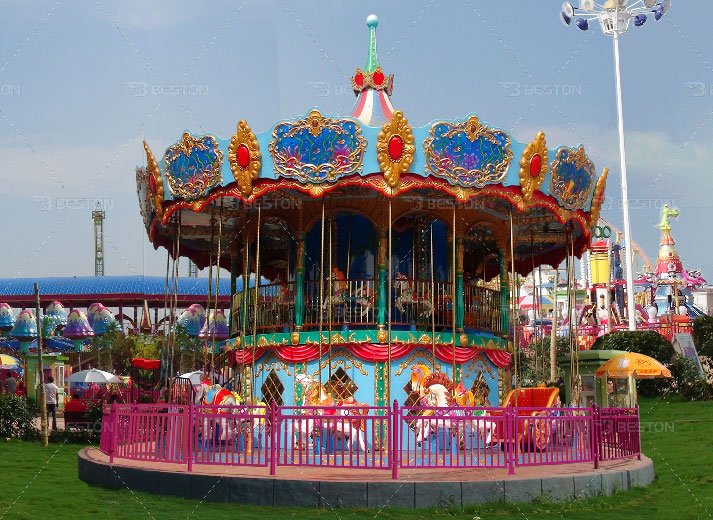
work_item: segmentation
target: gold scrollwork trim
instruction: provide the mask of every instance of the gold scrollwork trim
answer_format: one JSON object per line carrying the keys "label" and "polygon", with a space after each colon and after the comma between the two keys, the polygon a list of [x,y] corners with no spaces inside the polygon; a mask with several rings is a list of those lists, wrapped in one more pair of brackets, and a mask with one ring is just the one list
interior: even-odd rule
{"label": "gold scrollwork trim", "polygon": [[[320,366],[318,370],[314,372],[313,376],[317,377],[319,373],[322,370],[330,364],[334,366],[343,365],[346,371],[353,367],[366,377],[369,373],[364,369],[363,364],[354,357],[351,353],[344,349],[340,348],[331,351],[329,355],[320,361]],[[336,359],[340,357],[345,359]]]}
{"label": "gold scrollwork trim", "polygon": [[256,379],[259,377],[263,370],[263,369],[267,372],[274,369],[278,373],[281,369],[285,372],[288,377],[291,377],[292,375],[287,364],[275,356],[270,354],[265,361],[259,364],[257,368],[253,377]]}
{"label": "gold scrollwork trim", "polygon": [[[407,172],[413,162],[415,153],[414,138],[411,127],[401,111],[397,110],[393,114],[391,122],[384,124],[381,131],[378,135],[377,146],[377,159],[386,181],[389,187],[397,193],[401,175]],[[394,138],[398,138],[401,142],[401,151],[398,157],[392,158],[389,151],[390,142]]]}
{"label": "gold scrollwork trim", "polygon": [[[410,354],[405,361],[399,364],[399,368],[397,370],[394,374],[395,376],[399,376],[405,369],[409,367],[418,359],[423,361],[425,365],[429,366],[433,369],[432,365],[433,361],[432,357],[428,357],[426,353],[419,351],[415,351]],[[441,364],[436,361],[435,365],[435,371],[441,371]]]}
{"label": "gold scrollwork trim", "polygon": [[[546,145],[545,133],[540,131],[536,135],[535,140],[529,143],[524,150],[520,160],[520,184],[522,189],[523,199],[525,203],[529,204],[535,190],[539,189],[548,171],[548,151]],[[532,172],[532,162],[535,156],[539,156],[540,164],[539,170],[534,176]]]}
{"label": "gold scrollwork trim", "polygon": [[[147,164],[146,171],[149,176],[149,184],[146,188],[152,192],[153,203],[158,217],[161,218],[163,214],[163,207],[164,193],[163,182],[158,164],[147,143],[144,141],[143,143],[147,159]],[[153,178],[156,187],[155,192],[151,189],[150,178]]]}
{"label": "gold scrollwork trim", "polygon": [[602,205],[605,199],[605,192],[608,173],[608,168],[604,168],[601,176],[597,181],[590,209],[589,223],[590,229],[597,225],[599,218]]}
{"label": "gold scrollwork trim", "polygon": [[[249,196],[252,192],[252,184],[258,177],[261,166],[261,154],[259,144],[254,133],[244,119],[238,122],[236,134],[232,136],[229,147],[228,158],[231,170],[243,196]],[[240,147],[244,147],[248,154],[247,159],[247,163],[244,168],[238,159],[238,155]]]}
{"label": "gold scrollwork trim", "polygon": [[491,369],[481,353],[478,353],[471,363],[466,373],[465,378],[469,378],[471,374],[476,367],[482,365],[482,368],[479,368],[478,372],[485,372],[493,379],[493,373]]}

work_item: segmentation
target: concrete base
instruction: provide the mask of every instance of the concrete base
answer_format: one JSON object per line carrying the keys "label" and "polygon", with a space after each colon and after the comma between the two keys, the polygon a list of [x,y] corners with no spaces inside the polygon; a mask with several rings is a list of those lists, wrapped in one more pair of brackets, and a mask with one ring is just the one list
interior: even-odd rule
{"label": "concrete base", "polygon": [[93,448],[83,448],[78,455],[79,478],[91,484],[117,489],[127,488],[157,494],[217,502],[229,502],[262,506],[297,506],[311,508],[381,508],[385,507],[424,508],[435,506],[456,506],[500,502],[530,502],[541,497],[545,500],[562,501],[610,494],[636,487],[645,487],[654,480],[654,468],[650,459],[619,461],[603,465],[595,471],[590,464],[516,468],[516,475],[510,475],[504,470],[424,470],[404,471],[399,480],[390,480],[391,471],[350,470],[346,468],[319,468],[279,467],[277,476],[270,476],[266,468],[256,468],[195,465],[189,474],[185,465],[124,461],[110,465],[107,456]]}

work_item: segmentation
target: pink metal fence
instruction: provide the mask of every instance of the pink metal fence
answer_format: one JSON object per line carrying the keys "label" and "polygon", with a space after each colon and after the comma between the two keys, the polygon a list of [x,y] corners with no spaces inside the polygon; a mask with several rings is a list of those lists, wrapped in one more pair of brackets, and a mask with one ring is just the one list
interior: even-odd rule
{"label": "pink metal fence", "polygon": [[603,461],[630,458],[636,456],[640,458],[641,453],[640,438],[640,426],[638,408],[609,408],[598,410],[595,421],[594,430],[596,437],[597,460]]}
{"label": "pink metal fence", "polygon": [[509,414],[494,414],[503,408],[457,408],[419,407],[402,407],[398,418],[399,438],[399,466],[405,468],[442,467],[497,468],[506,467],[508,457],[506,452],[512,445],[505,440],[509,438]]}
{"label": "pink metal fence", "polygon": [[105,406],[100,449],[109,455],[111,463],[116,458],[154,462],[187,464],[189,472],[194,464],[269,467],[272,475],[278,466],[301,466],[391,470],[393,478],[397,478],[399,468],[506,468],[513,474],[515,467],[580,463],[594,463],[640,456],[639,415],[637,409],[491,407],[487,408],[459,407],[401,407],[395,402],[392,408],[371,406],[245,406],[217,406],[185,404],[138,404]]}
{"label": "pink metal fence", "polygon": [[277,466],[303,466],[342,467],[374,469],[391,469],[391,463],[389,455],[392,451],[390,430],[391,410],[387,407],[365,406],[345,406],[337,407],[315,406],[282,406],[276,409],[275,421]]}
{"label": "pink metal fence", "polygon": [[233,406],[199,405],[192,407],[190,434],[190,442],[194,464],[209,464],[251,466],[267,466],[269,458],[270,440],[269,432],[273,410],[265,406],[239,405]]}

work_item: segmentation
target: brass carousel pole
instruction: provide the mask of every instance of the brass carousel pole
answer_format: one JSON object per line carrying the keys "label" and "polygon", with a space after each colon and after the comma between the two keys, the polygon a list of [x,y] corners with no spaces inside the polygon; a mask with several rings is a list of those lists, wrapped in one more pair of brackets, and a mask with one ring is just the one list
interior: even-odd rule
{"label": "brass carousel pole", "polygon": [[[434,261],[433,238],[433,221],[432,219],[430,229],[430,271],[431,285],[430,289],[431,299],[431,306],[435,311],[435,293],[434,270]],[[431,341],[432,351],[432,372],[436,372],[436,358],[435,335],[435,312],[431,312],[431,327],[432,337]]]}
{"label": "brass carousel pole", "polygon": [[388,235],[388,323],[387,354],[388,360],[387,367],[387,403],[391,404],[391,370],[392,326],[392,287],[393,283],[392,278],[393,274],[392,255],[392,200],[389,196],[388,203],[388,218],[389,222]]}
{"label": "brass carousel pole", "polygon": [[513,311],[511,320],[512,326],[513,349],[512,353],[514,361],[515,397],[515,406],[517,406],[518,398],[518,388],[519,384],[518,377],[518,359],[517,330],[519,322],[519,317],[517,313],[517,298],[516,287],[517,283],[515,269],[514,240],[514,229],[512,212],[512,208],[510,211],[510,242],[511,264],[511,276],[512,290],[511,288],[512,305]]}
{"label": "brass carousel pole", "polygon": [[212,365],[211,380],[214,385],[215,383],[215,343],[216,321],[217,316],[220,274],[220,262],[222,254],[221,247],[222,226],[223,212],[223,201],[221,198],[221,203],[218,224],[217,258],[216,261],[216,282],[215,299],[213,315],[212,345],[211,350],[211,367]]}
{"label": "brass carousel pole", "polygon": [[319,274],[320,278],[319,293],[319,341],[319,352],[318,371],[320,390],[322,385],[322,355],[323,339],[322,341],[323,323],[324,295],[324,232],[325,207],[324,200],[323,198],[322,208],[321,223],[320,264],[320,270]]}
{"label": "brass carousel pole", "polygon": [[178,217],[175,261],[174,294],[173,302],[172,319],[173,325],[171,329],[172,338],[171,343],[171,363],[170,361],[171,373],[169,379],[170,384],[175,373],[174,366],[175,356],[176,340],[175,327],[177,320],[178,290],[179,269],[180,253],[180,243],[182,227],[182,212],[179,211]]}
{"label": "brass carousel pole", "polygon": [[452,377],[453,384],[455,385],[456,381],[456,313],[456,260],[457,253],[456,248],[456,203],[454,202],[452,214],[452,251],[451,274],[451,281],[452,285],[451,296],[452,318]]}
{"label": "brass carousel pole", "polygon": [[169,319],[168,306],[169,282],[170,256],[170,251],[167,246],[166,277],[165,281],[164,314],[163,323],[162,327],[163,331],[163,344],[161,352],[161,357],[163,373],[164,386],[168,386],[168,370],[165,364],[167,359],[168,341],[168,333],[167,320]]}
{"label": "brass carousel pole", "polygon": [[536,377],[539,368],[538,361],[538,342],[537,319],[538,291],[535,282],[535,271],[534,248],[534,234],[532,230],[530,232],[530,247],[531,263],[533,287],[533,312],[534,316],[533,331],[535,335],[534,348],[534,362],[535,366],[534,373]]}
{"label": "brass carousel pole", "polygon": [[248,311],[249,265],[249,231],[244,230],[249,221],[243,223],[244,242],[243,251],[243,264],[242,287],[241,310],[241,333],[242,351],[241,374],[241,394],[244,403],[247,398],[247,382],[245,357],[246,347],[246,336],[248,323],[247,320]]}
{"label": "brass carousel pole", "polygon": [[255,279],[254,283],[255,291],[254,309],[253,324],[253,336],[251,344],[252,350],[250,380],[250,396],[252,405],[255,401],[254,387],[255,371],[255,362],[257,342],[257,327],[259,303],[260,269],[260,251],[261,205],[258,205],[257,234],[256,232]]}
{"label": "brass carousel pole", "polygon": [[327,300],[328,308],[328,384],[332,376],[331,352],[332,354],[332,315],[333,307],[332,309],[333,301],[332,258],[333,250],[332,252],[333,242],[333,216],[330,214],[329,229],[329,236],[328,245],[329,249],[328,260],[328,296]]}
{"label": "brass carousel pole", "polygon": [[[211,230],[209,252],[209,272],[208,295],[206,307],[206,320],[208,320],[210,311],[212,290],[212,278],[213,256],[214,227],[214,219],[211,215],[210,224]],[[203,374],[207,375],[207,360],[208,338],[206,338],[205,341],[204,353]]]}

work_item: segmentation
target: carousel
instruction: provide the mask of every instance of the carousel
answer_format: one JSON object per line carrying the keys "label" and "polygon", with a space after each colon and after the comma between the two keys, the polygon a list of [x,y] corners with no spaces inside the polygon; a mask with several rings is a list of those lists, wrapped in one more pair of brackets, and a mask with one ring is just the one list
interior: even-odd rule
{"label": "carousel", "polygon": [[[221,309],[215,294],[206,294],[205,370],[218,380],[217,372],[247,401],[279,405],[307,405],[304,381],[318,382],[335,401],[353,401],[386,407],[393,401],[412,405],[417,399],[412,383],[413,369],[446,375],[450,385],[484,405],[500,406],[511,386],[518,279],[541,266],[567,263],[574,279],[573,259],[587,249],[604,197],[607,169],[598,174],[583,147],[548,143],[542,131],[525,143],[472,113],[453,120],[440,119],[421,127],[410,126],[407,106],[397,110],[391,102],[395,79],[378,64],[376,46],[377,16],[367,17],[369,36],[366,64],[350,78],[357,101],[350,115],[329,115],[316,108],[262,130],[237,117],[236,133],[228,138],[186,132],[159,156],[145,143],[146,165],[136,169],[139,206],[150,242],[168,251],[167,279],[176,280],[179,260],[188,258],[215,280],[230,273],[232,292],[230,309]],[[175,283],[166,287],[171,316],[180,314],[173,297]],[[219,323],[227,323],[227,342],[219,333]],[[169,344],[175,327],[168,323]],[[219,357],[216,342],[225,345]]]}

